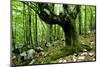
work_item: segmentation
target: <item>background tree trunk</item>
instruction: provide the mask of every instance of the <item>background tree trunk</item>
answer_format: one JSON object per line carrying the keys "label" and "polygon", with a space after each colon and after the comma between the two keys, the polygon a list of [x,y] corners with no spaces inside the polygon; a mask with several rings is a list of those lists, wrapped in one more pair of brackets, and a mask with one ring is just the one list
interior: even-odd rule
{"label": "background tree trunk", "polygon": [[92,17],[93,19],[92,9],[90,7],[91,13],[90,24],[90,30],[92,33]]}
{"label": "background tree trunk", "polygon": [[37,24],[37,14],[35,14],[35,23],[36,21],[35,26],[35,42],[36,46],[38,46],[38,42],[37,37],[38,39],[37,35],[38,37],[37,31],[38,33]]}
{"label": "background tree trunk", "polygon": [[[52,25],[48,25],[48,35],[47,38],[48,38],[48,42],[52,43]],[[49,38],[48,37],[49,37]]]}
{"label": "background tree trunk", "polygon": [[81,34],[82,33],[81,28],[82,25],[81,20],[81,11],[80,11],[79,15],[78,19],[79,17],[79,34]]}
{"label": "background tree trunk", "polygon": [[87,23],[86,18],[86,5],[85,8],[85,13],[84,24],[84,32],[86,36],[86,30],[87,26],[85,25],[87,24],[86,21]]}

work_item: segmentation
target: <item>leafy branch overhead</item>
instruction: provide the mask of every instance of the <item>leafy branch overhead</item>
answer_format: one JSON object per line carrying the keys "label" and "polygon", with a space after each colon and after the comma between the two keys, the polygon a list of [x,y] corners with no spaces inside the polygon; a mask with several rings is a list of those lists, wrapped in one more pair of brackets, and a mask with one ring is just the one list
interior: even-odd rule
{"label": "leafy branch overhead", "polygon": [[[54,6],[56,5],[49,3],[50,4],[44,3],[37,3],[37,4],[30,2],[30,6],[28,3],[22,2],[25,4],[35,11],[39,16],[41,20],[43,20],[45,23],[50,24],[57,24],[61,25],[65,23],[67,22],[65,21],[68,21],[70,19],[76,19],[77,15],[80,11],[80,5],[70,5],[62,4],[63,12],[60,12],[59,15],[56,15],[54,11]],[[66,22],[63,22],[64,21]]]}
{"label": "leafy branch overhead", "polygon": [[[73,6],[69,6],[64,4],[63,7],[64,11],[63,9],[63,12],[62,12],[58,15],[57,16],[53,10],[54,10],[54,4],[38,3],[38,6],[40,11],[39,16],[41,19],[49,24],[59,24],[60,25],[66,23],[67,20],[72,19],[76,19],[77,15],[80,11],[80,6],[78,5]],[[72,9],[72,7],[73,7],[73,8]],[[48,11],[48,12],[47,13],[47,11]],[[49,19],[49,20],[48,21],[48,19]],[[63,22],[64,21],[66,22]]]}

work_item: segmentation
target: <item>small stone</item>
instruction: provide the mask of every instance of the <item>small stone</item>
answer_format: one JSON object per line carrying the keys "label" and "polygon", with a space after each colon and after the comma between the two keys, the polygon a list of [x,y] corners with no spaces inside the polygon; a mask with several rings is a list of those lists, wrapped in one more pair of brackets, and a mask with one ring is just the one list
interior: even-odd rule
{"label": "small stone", "polygon": [[91,46],[92,45],[96,44],[94,42],[90,42]]}
{"label": "small stone", "polygon": [[89,52],[89,56],[93,56],[95,54],[91,52],[90,54]]}
{"label": "small stone", "polygon": [[62,60],[57,61],[60,63],[61,63],[64,61]]}
{"label": "small stone", "polygon": [[87,55],[87,52],[83,52],[82,54],[81,52],[81,56]]}
{"label": "small stone", "polygon": [[68,61],[64,60],[63,59],[63,63],[66,63]]}
{"label": "small stone", "polygon": [[45,50],[41,47],[37,47],[37,49],[43,51],[41,50]]}
{"label": "small stone", "polygon": [[88,31],[87,34],[90,34],[91,32],[92,31]]}
{"label": "small stone", "polygon": [[35,50],[33,49],[31,49],[27,51],[28,57],[28,59],[32,59],[35,54]]}
{"label": "small stone", "polygon": [[27,56],[26,52],[24,52],[19,55],[21,56]]}
{"label": "small stone", "polygon": [[88,51],[86,50],[88,49],[83,49],[84,52]]}
{"label": "small stone", "polygon": [[14,55],[12,59],[15,59],[17,57],[15,56]]}
{"label": "small stone", "polygon": [[52,47],[52,44],[50,43],[46,43],[45,45],[47,48]]}
{"label": "small stone", "polygon": [[72,55],[77,56],[77,54],[75,53]]}
{"label": "small stone", "polygon": [[47,53],[45,53],[44,56],[45,58],[47,55]]}
{"label": "small stone", "polygon": [[82,42],[83,45],[86,43]]}
{"label": "small stone", "polygon": [[27,59],[27,55],[26,52],[24,52],[19,55],[24,57],[24,59]]}
{"label": "small stone", "polygon": [[40,52],[39,55],[42,56],[46,54],[44,52]]}
{"label": "small stone", "polygon": [[83,56],[79,56],[78,59],[80,60],[84,60],[86,58]]}
{"label": "small stone", "polygon": [[76,56],[73,56],[73,62],[76,62],[77,60]]}
{"label": "small stone", "polygon": [[91,59],[94,61],[95,61],[95,58]]}
{"label": "small stone", "polygon": [[75,55],[71,56],[73,55],[70,55],[65,58],[67,61],[68,62],[72,62],[73,61],[73,57]]}

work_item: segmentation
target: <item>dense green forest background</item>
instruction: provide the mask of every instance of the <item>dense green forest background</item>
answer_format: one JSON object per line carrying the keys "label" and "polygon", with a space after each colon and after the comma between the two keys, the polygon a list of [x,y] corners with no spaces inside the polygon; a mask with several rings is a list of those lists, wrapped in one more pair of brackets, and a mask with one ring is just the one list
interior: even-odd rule
{"label": "dense green forest background", "polygon": [[[75,62],[86,61],[94,61],[95,57],[95,42],[96,24],[96,7],[94,6],[86,5],[88,6],[83,5],[79,5],[80,7],[79,12],[75,18],[75,22],[71,24],[74,25],[74,28],[73,27],[72,29],[72,33],[70,33],[71,35],[71,37],[78,37],[78,42],[75,44],[80,44],[76,46],[73,46],[76,41],[70,39],[70,37],[68,38],[65,37],[65,33],[66,33],[62,27],[58,24],[49,24],[49,22],[47,23],[43,20],[41,18],[39,14],[37,13],[41,13],[42,9],[42,7],[41,6],[37,7],[38,3],[32,2],[22,2],[12,1],[12,21],[12,57],[15,56],[17,57],[13,59],[14,64],[19,65],[39,64],[56,63],[63,63],[63,61],[61,62],[59,62],[59,58],[61,61],[62,57],[63,59],[68,58],[66,59],[67,61],[65,62],[74,62],[73,59],[73,55],[76,53],[80,58],[80,53],[81,55],[84,51],[88,53],[92,52],[93,54],[92,56],[88,56],[89,54],[85,56],[85,59],[81,60],[78,61],[78,58]],[[50,5],[49,4],[49,9],[56,15],[58,16],[56,17],[61,17],[63,19],[62,13],[64,12],[64,8],[62,4],[54,4],[53,7]],[[35,57],[33,62],[33,58],[29,59],[26,60],[28,61],[22,61],[22,58],[20,58],[19,54],[28,50],[30,49],[34,49],[36,53],[37,50],[37,53],[32,56],[36,56]],[[74,7],[72,7],[76,5],[69,5],[70,9],[68,10],[69,12],[69,13],[74,11],[71,10],[75,8]],[[43,10],[49,14],[48,8],[47,7]],[[74,31],[73,29],[74,29],[76,30],[77,34],[77,35],[72,34]],[[42,48],[41,49],[39,53],[38,50],[35,49],[38,47]],[[79,46],[79,49],[73,49]],[[65,49],[70,49],[68,48],[72,48],[71,50],[67,50]],[[37,10],[41,9],[40,12]],[[68,41],[69,38],[71,42]],[[92,42],[94,44],[91,46]],[[68,26],[69,30],[70,29],[69,27],[71,26]],[[70,16],[72,15],[70,14],[69,14]],[[67,28],[66,26],[65,30]],[[66,47],[64,46],[67,45]],[[70,47],[68,46],[71,45]],[[56,20],[55,22],[57,22]],[[45,18],[46,20],[46,17]],[[63,20],[62,21],[63,23]],[[72,44],[69,44],[70,43]],[[72,50],[74,51],[71,51]]]}

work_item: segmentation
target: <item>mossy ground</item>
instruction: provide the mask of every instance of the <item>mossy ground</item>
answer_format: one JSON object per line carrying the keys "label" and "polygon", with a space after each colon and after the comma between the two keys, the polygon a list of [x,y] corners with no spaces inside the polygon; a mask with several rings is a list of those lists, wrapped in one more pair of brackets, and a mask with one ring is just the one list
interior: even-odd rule
{"label": "mossy ground", "polygon": [[[42,55],[38,55],[40,56],[34,58],[35,62],[32,63],[32,65],[37,64],[48,64],[59,63],[63,63],[58,61],[62,60],[60,61],[65,60],[68,62],[73,62],[73,58],[73,54],[75,53],[72,53],[70,46],[67,45],[65,48],[65,42],[60,40],[58,40],[54,45],[48,48],[44,48],[44,52],[43,50]],[[83,36],[85,35],[80,35],[79,38],[79,42],[80,48],[76,58],[76,61],[74,61],[75,62],[92,61],[95,61],[96,57],[95,59],[96,55],[95,51],[96,52],[95,50],[97,49],[95,49],[96,47],[96,43],[95,40],[96,42],[95,38],[96,40],[95,34],[91,34],[93,35],[87,35]],[[24,62],[20,62],[20,61],[18,58],[14,60],[15,64],[18,65],[31,65],[29,63],[33,60],[28,60]],[[82,56],[81,56],[84,52],[83,50],[85,49],[88,51],[85,51],[85,53],[88,53],[86,55]],[[79,59],[80,57],[84,57],[84,59]],[[91,43],[91,42],[93,42],[92,46]],[[92,54],[94,55],[91,55]]]}
{"label": "mossy ground", "polygon": [[[59,58],[60,59],[64,59],[68,61],[66,62],[73,62],[72,59],[73,54],[69,51],[66,50],[71,48],[68,48],[70,47],[65,48],[64,43],[63,41],[59,41],[55,46],[48,48],[48,50],[44,52],[44,53],[48,54],[45,56],[41,56],[37,58],[36,57],[36,62],[33,64],[45,64],[58,63]],[[87,54],[88,53],[92,52],[94,55],[90,57],[88,54],[86,56],[85,54],[85,59],[80,61],[92,61],[94,60],[90,60],[94,58],[95,60],[95,46],[96,48],[95,43],[95,37],[96,39],[95,34],[91,34],[93,35],[88,35],[84,36],[84,35],[79,36],[79,40],[80,44],[81,47],[79,51],[81,52],[79,52],[77,57],[81,56],[79,55],[83,53],[83,49],[87,49]],[[89,48],[91,47],[90,42],[94,42],[93,48]],[[77,62],[79,62],[78,59]]]}

